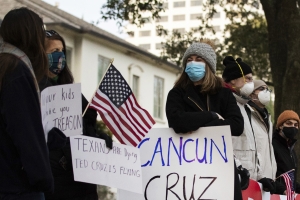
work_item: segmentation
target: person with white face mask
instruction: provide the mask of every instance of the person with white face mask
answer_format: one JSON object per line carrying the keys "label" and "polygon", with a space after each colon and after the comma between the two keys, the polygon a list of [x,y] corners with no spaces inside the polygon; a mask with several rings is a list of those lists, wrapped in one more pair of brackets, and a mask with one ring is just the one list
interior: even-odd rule
{"label": "person with white face mask", "polygon": [[254,80],[254,90],[249,96],[251,100],[247,103],[250,105],[249,110],[251,114],[251,122],[254,134],[254,138],[256,146],[256,150],[258,163],[257,168],[257,180],[263,184],[264,189],[273,193],[282,193],[282,187],[274,182],[275,177],[277,168],[272,144],[273,126],[268,111],[265,107],[270,101],[271,95],[271,91],[263,80]]}
{"label": "person with white face mask", "polygon": [[252,70],[250,66],[243,62],[241,58],[237,58],[236,60],[231,56],[226,56],[223,61],[223,65],[225,66],[222,76],[225,82],[225,87],[231,89],[242,114],[244,121],[244,128],[243,132],[241,136],[232,136],[233,147],[236,163],[238,167],[242,182],[242,189],[247,189],[249,182],[249,178],[244,172],[248,170],[250,174],[250,178],[256,180],[256,181],[261,179],[258,175],[259,165],[257,150],[257,147],[255,137],[251,123],[251,113],[250,109],[251,107],[247,104],[250,99],[249,96],[253,91],[254,87],[252,76]]}

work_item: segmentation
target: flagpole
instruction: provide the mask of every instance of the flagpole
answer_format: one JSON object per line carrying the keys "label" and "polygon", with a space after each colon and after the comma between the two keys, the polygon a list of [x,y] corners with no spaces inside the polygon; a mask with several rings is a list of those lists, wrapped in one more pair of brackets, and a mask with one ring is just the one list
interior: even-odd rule
{"label": "flagpole", "polygon": [[112,63],[113,63],[114,59],[115,58],[112,58],[107,68],[100,81],[92,97],[91,98],[91,99],[88,103],[88,104],[85,109],[82,115],[83,118],[89,106],[97,91],[104,77]]}
{"label": "flagpole", "polygon": [[295,171],[295,169],[291,169],[293,170],[290,170],[282,174],[281,175],[274,179],[274,181],[279,178],[284,174],[294,171]]}

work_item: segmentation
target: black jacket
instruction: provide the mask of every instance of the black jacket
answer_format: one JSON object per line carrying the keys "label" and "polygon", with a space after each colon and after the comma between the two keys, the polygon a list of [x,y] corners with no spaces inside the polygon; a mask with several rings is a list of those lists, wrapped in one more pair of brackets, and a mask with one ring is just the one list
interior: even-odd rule
{"label": "black jacket", "polygon": [[[230,125],[232,135],[237,136],[242,134],[244,127],[244,123],[242,115],[234,97],[229,89],[225,88],[220,89],[216,94],[210,95],[208,99],[207,96],[200,93],[200,87],[190,86],[186,90],[178,87],[172,89],[168,94],[166,106],[166,114],[168,119],[169,127],[172,127],[176,133],[185,133],[196,130],[201,127],[211,126]],[[234,165],[234,200],[242,200],[240,183],[235,164]],[[218,119],[215,113],[217,113],[222,116],[225,120]]]}
{"label": "black jacket", "polygon": [[41,117],[40,105],[36,88],[31,73],[25,64],[20,60],[16,67],[3,78],[0,93],[0,110],[1,114],[0,119],[0,193],[18,193],[35,191],[44,192],[53,190],[53,179],[50,166],[48,152]]}
{"label": "black jacket", "polygon": [[[166,109],[166,114],[168,119],[169,127],[172,127],[176,133],[185,133],[196,130],[201,127],[213,126],[230,125],[231,131],[232,136],[238,136],[242,134],[244,121],[239,108],[237,105],[236,100],[229,89],[225,88],[220,89],[217,93],[209,96],[208,105],[207,104],[207,95],[204,95],[198,91],[200,91],[200,87],[189,86],[186,90],[178,87],[172,89],[169,93],[167,98]],[[225,120],[218,119],[215,113],[217,113],[222,116]],[[200,108],[203,110],[202,112]]]}
{"label": "black jacket", "polygon": [[[96,190],[97,185],[74,181],[74,176],[72,166],[72,159],[71,154],[70,141],[67,137],[65,145],[57,148],[56,145],[60,139],[62,140],[63,138],[55,138],[54,140],[56,144],[50,144],[48,139],[49,154],[52,172],[54,177],[54,183],[55,187],[54,189],[54,193],[46,193],[45,196],[46,200],[97,200],[98,198]],[[83,118],[83,134],[89,136],[96,136],[95,127],[97,115],[96,111],[92,109],[88,109],[86,113]],[[41,91],[48,87],[57,85],[55,82],[48,78],[44,78],[39,84]],[[82,94],[82,111],[84,111],[89,102],[85,98]]]}
{"label": "black jacket", "polygon": [[[294,150],[294,145],[295,147],[296,140],[291,141],[288,143],[283,137],[279,135],[279,131],[275,130],[273,137],[272,143],[273,145],[275,157],[277,165],[277,169],[276,176],[277,177],[286,172],[292,169],[295,169],[294,178],[294,186],[296,193],[300,193],[300,185],[297,181],[297,156]],[[285,186],[285,183],[283,178],[278,178],[277,181],[281,183],[281,185]]]}

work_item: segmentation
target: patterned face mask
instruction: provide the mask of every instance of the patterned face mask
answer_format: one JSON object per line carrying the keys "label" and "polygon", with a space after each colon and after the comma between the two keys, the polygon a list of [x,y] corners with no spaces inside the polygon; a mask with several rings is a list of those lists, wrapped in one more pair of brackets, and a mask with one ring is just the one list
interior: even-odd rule
{"label": "patterned face mask", "polygon": [[53,73],[57,75],[64,69],[66,62],[65,56],[63,52],[52,52],[54,53],[47,54],[48,58],[49,66],[49,70]]}

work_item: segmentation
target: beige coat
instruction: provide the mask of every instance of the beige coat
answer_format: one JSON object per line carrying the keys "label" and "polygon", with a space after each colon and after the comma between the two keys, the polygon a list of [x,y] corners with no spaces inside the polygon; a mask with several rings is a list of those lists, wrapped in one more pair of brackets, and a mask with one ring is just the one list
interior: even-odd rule
{"label": "beige coat", "polygon": [[[234,94],[235,97],[244,119],[244,130],[241,136],[232,136],[233,148],[235,156],[237,166],[242,165],[242,167],[249,170],[251,179],[258,180],[265,177],[274,179],[276,171],[276,164],[272,144],[272,123],[269,124],[271,128],[268,132],[262,119],[260,119],[259,114],[248,105],[247,101],[238,96]],[[247,106],[251,112],[251,124],[249,118],[245,109],[245,106]]]}

